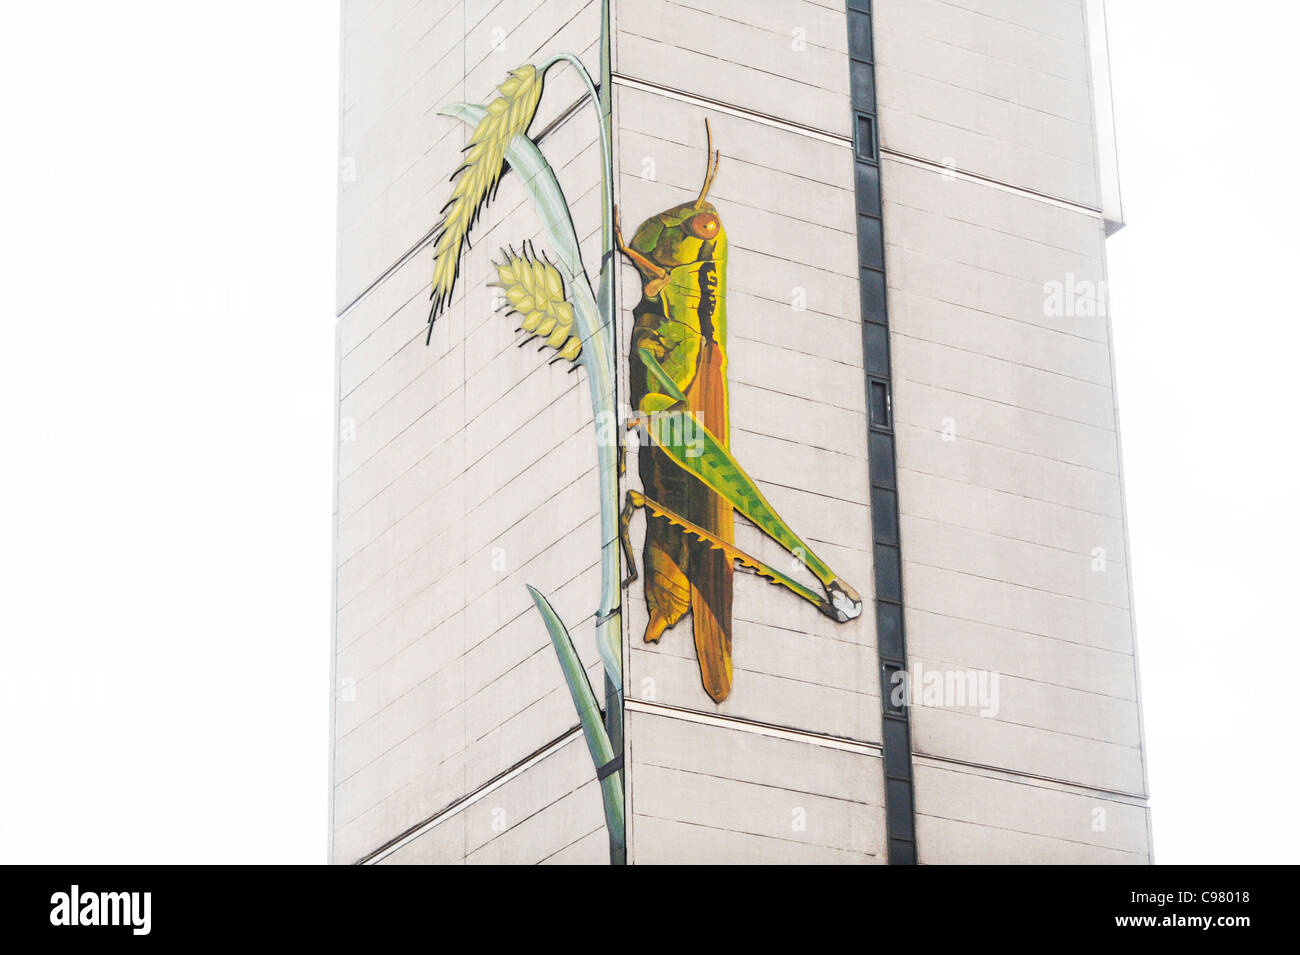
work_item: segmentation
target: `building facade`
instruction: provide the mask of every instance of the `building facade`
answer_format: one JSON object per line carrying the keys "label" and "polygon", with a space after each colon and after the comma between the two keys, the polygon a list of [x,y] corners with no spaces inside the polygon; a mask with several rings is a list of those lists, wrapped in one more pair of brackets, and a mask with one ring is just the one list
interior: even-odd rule
{"label": "building facade", "polygon": [[[1105,236],[1122,225],[1101,0],[343,0],[338,282],[338,437],[330,861],[337,863],[911,863],[1022,862],[1149,863],[1151,843],[1105,272]],[[685,428],[680,448],[649,426],[662,415]],[[629,524],[625,551],[610,512],[615,490]],[[447,280],[428,325],[434,268]],[[603,711],[582,716],[583,684]],[[626,251],[610,246],[615,206]]]}

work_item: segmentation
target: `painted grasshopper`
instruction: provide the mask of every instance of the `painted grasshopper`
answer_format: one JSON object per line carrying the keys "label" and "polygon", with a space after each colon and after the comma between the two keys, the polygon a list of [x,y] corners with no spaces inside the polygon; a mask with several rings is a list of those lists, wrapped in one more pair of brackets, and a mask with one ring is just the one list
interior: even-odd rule
{"label": "painted grasshopper", "polygon": [[[630,395],[637,416],[628,426],[647,433],[651,444],[638,455],[643,494],[629,489],[620,519],[620,539],[630,568],[624,587],[638,578],[628,525],[636,508],[648,511],[644,552],[646,597],[649,614],[644,640],[655,643],[690,610],[702,681],[708,694],[719,703],[730,694],[733,571],[739,566],[790,590],[839,623],[858,617],[862,599],[793,532],[730,453],[726,341],[726,293],[727,237],[716,208],[706,199],[721,162],[706,121],[708,163],[699,198],[649,218],[638,227],[629,246],[616,229],[616,244],[638,269],[644,288],[636,309],[629,366]],[[738,549],[733,542],[733,511],[737,511],[802,562],[822,583],[822,594]]]}

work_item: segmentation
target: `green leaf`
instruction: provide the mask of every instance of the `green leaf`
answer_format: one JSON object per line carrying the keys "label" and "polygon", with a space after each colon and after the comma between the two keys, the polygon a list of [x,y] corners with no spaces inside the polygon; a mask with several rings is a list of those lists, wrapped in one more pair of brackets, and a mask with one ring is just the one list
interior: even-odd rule
{"label": "green leaf", "polygon": [[[602,713],[583,666],[565,626],[545,597],[533,587],[525,585],[545,623],[576,709],[594,766],[599,770],[616,757],[602,719]],[[601,783],[607,826],[621,844],[624,837],[624,812],[622,775],[621,771],[608,775]]]}

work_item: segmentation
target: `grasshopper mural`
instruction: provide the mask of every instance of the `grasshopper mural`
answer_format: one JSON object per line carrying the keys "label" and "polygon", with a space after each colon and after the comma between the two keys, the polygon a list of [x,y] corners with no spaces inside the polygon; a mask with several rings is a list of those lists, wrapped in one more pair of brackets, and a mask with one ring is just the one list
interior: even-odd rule
{"label": "grasshopper mural", "polygon": [[[736,568],[754,572],[789,590],[841,623],[861,614],[861,599],[785,523],[731,454],[726,365],[726,231],[707,195],[721,165],[707,122],[708,162],[699,198],[649,218],[638,227],[629,246],[620,235],[613,197],[608,0],[602,0],[601,82],[596,84],[579,58],[564,53],[512,70],[487,105],[455,103],[439,111],[471,127],[442,217],[432,236],[434,263],[429,326],[451,305],[469,235],[508,169],[513,170],[533,206],[550,250],[539,252],[532,241],[502,250],[492,269],[507,314],[518,315],[516,332],[553,353],[549,361],[585,371],[595,420],[601,532],[601,593],[595,619],[596,643],[604,673],[603,707],[565,624],[546,597],[531,585],[526,588],[547,630],[577,714],[601,788],[612,865],[624,863],[622,591],[638,577],[629,526],[636,509],[647,511],[644,557],[650,619],[643,637],[655,643],[691,610],[703,687],[719,703],[731,693],[733,575]],[[602,265],[594,278],[584,265],[568,202],[549,163],[529,133],[549,69],[566,65],[576,70],[595,109],[601,158]],[[642,278],[642,296],[635,309],[629,377],[635,414],[628,427],[641,429],[651,441],[638,458],[643,491],[628,489],[622,511],[618,510],[624,446],[617,422],[616,292],[619,252],[632,261]],[[739,550],[734,543],[734,516],[738,512],[801,561],[821,583],[821,593]],[[630,569],[625,581],[620,562],[625,555]]]}
{"label": "grasshopper mural", "polygon": [[[630,396],[639,416],[632,424],[648,436],[651,444],[638,458],[643,494],[629,489],[620,522],[620,537],[630,571],[624,587],[638,577],[628,526],[637,507],[648,511],[644,550],[645,592],[649,616],[643,640],[655,643],[690,610],[702,683],[710,698],[721,703],[731,693],[733,570],[740,566],[794,592],[840,623],[861,614],[861,598],[792,531],[731,454],[726,346],[727,324],[726,299],[727,236],[716,207],[706,199],[722,161],[706,119],[707,166],[698,198],[649,218],[637,228],[629,247],[615,225],[618,248],[637,267],[643,282],[642,297],[636,308],[629,363]],[[822,594],[736,548],[733,535],[735,510],[801,561],[822,582]]]}

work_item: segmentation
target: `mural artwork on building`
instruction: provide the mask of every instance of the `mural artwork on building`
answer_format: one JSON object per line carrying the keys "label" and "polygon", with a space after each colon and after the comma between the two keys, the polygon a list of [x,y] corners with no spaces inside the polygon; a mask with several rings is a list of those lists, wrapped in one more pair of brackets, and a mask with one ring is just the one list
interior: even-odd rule
{"label": "mural artwork on building", "polygon": [[[731,692],[733,572],[736,567],[756,573],[806,599],[840,623],[859,616],[862,600],[787,525],[729,451],[726,285],[727,237],[717,210],[706,198],[721,166],[706,119],[707,167],[698,198],[647,219],[636,231],[629,247],[615,228],[619,249],[636,265],[643,282],[641,302],[636,306],[629,365],[630,397],[639,416],[633,423],[648,438],[638,460],[643,494],[629,489],[621,519],[621,538],[630,569],[625,585],[637,576],[627,523],[636,507],[648,510],[644,549],[645,593],[649,614],[644,640],[655,643],[690,610],[702,683],[710,698],[721,703]],[[734,546],[734,509],[801,561],[822,583],[821,594]]]}
{"label": "mural artwork on building", "polygon": [[[550,249],[539,253],[530,241],[504,250],[493,264],[507,314],[517,315],[522,342],[553,350],[551,360],[586,370],[594,415],[601,516],[601,602],[596,614],[596,640],[605,676],[603,708],[564,623],[543,594],[528,586],[561,665],[602,790],[611,864],[625,862],[623,758],[622,590],[638,576],[628,526],[637,508],[648,512],[644,554],[650,619],[644,637],[654,643],[691,609],[703,688],[718,703],[729,695],[732,681],[732,579],[735,568],[754,572],[804,598],[841,623],[861,614],[861,600],[783,521],[730,453],[726,364],[726,236],[717,209],[706,199],[722,158],[709,144],[706,177],[698,198],[648,219],[636,230],[629,247],[619,234],[612,185],[608,8],[605,3],[600,86],[576,57],[566,53],[512,71],[487,105],[453,104],[440,111],[473,127],[433,241],[435,255],[429,327],[450,304],[471,229],[497,189],[507,166],[519,178],[543,227]],[[570,209],[551,166],[528,134],[549,69],[564,64],[576,69],[597,112],[602,168],[602,259],[595,283],[583,263]],[[614,288],[619,260],[616,249],[633,261],[642,278],[629,371],[635,416],[627,425],[649,439],[638,460],[644,493],[629,489],[620,516],[618,483],[623,472],[623,428],[617,424]],[[733,511],[737,511],[802,562],[822,583],[822,594],[736,548],[733,538]],[[629,562],[629,578],[622,578],[620,545]]]}

